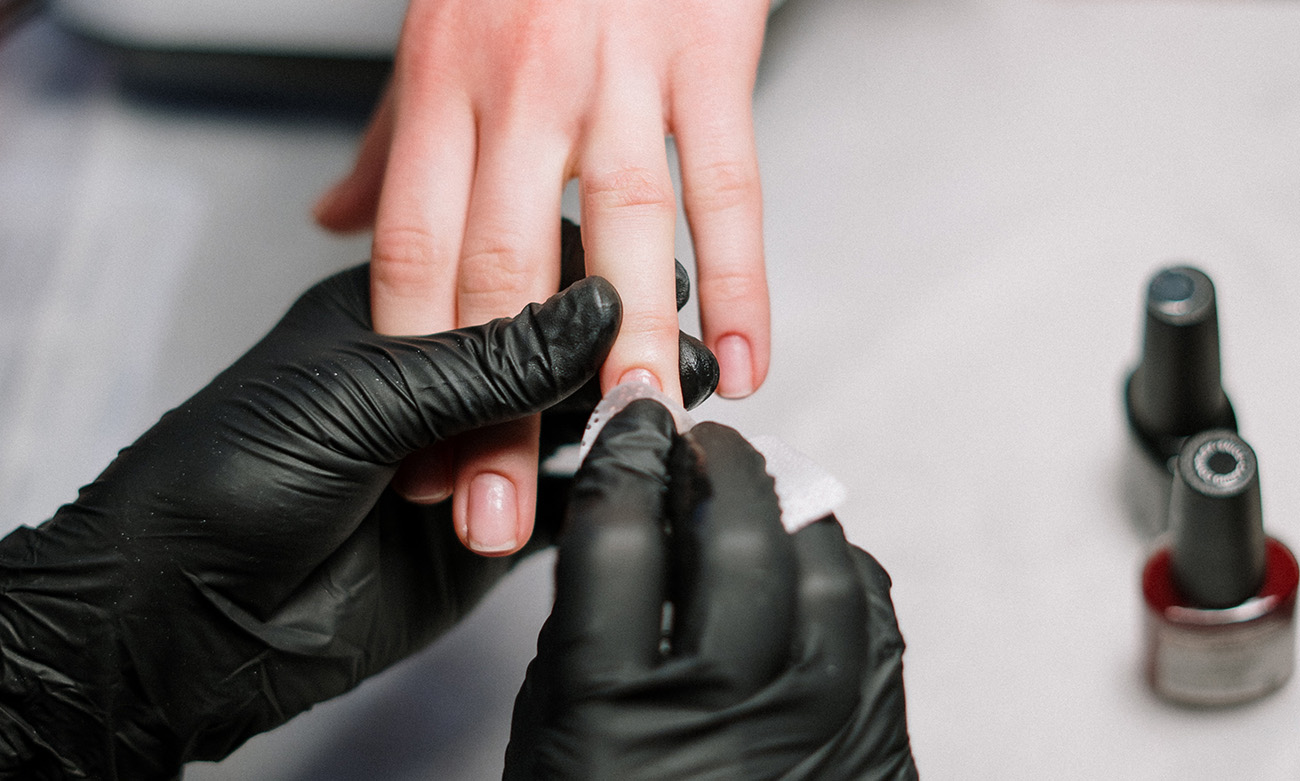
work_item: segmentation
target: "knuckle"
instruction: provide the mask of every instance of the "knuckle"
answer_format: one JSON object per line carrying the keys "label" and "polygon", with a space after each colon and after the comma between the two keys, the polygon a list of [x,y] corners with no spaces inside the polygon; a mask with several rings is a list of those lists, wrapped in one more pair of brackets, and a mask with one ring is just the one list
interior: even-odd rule
{"label": "knuckle", "polygon": [[441,260],[438,245],[432,233],[425,228],[402,226],[377,229],[374,237],[372,257],[372,279],[377,283],[399,288],[418,284],[426,278],[430,270],[438,265]]}
{"label": "knuckle", "polygon": [[620,337],[624,339],[629,337],[646,336],[658,337],[665,335],[671,335],[672,348],[676,350],[679,328],[679,324],[675,310],[667,311],[649,311],[630,313],[625,311],[623,320],[620,330]]}
{"label": "knuckle", "polygon": [[517,248],[503,243],[484,243],[473,247],[462,255],[458,287],[462,310],[474,314],[482,313],[489,317],[513,313],[522,304],[537,269]]}
{"label": "knuckle", "polygon": [[738,567],[739,571],[750,571],[752,568],[766,566],[777,556],[774,535],[771,531],[754,525],[731,528],[717,535],[715,554],[718,560]]}
{"label": "knuckle", "polygon": [[760,191],[759,176],[753,165],[737,160],[719,160],[695,169],[687,179],[687,191],[688,201],[692,209],[707,212],[718,212],[752,204],[758,200]]}
{"label": "knuckle", "polygon": [[815,571],[805,574],[801,581],[800,589],[805,600],[812,603],[823,604],[837,604],[856,599],[860,590],[860,586],[856,579],[848,571],[840,572]]}
{"label": "knuckle", "polygon": [[[584,571],[604,571],[615,578],[629,567],[636,567],[638,563],[655,562],[662,554],[663,541],[657,528],[647,524],[634,523],[629,515],[626,519],[612,519],[609,523],[579,523],[568,526],[560,540],[561,566],[572,566]],[[578,495],[579,503],[584,499],[599,503],[599,497]]]}
{"label": "knuckle", "polygon": [[584,201],[595,209],[616,211],[630,209],[654,212],[675,212],[675,195],[670,181],[643,167],[632,166],[584,176],[582,184]]}
{"label": "knuckle", "polygon": [[621,524],[607,530],[600,536],[596,553],[600,560],[610,562],[627,562],[644,560],[657,554],[662,541],[657,530],[645,525]]}
{"label": "knuckle", "polygon": [[707,274],[702,266],[697,285],[701,304],[708,307],[721,306],[765,298],[768,294],[765,279],[762,275],[741,270],[709,270]]}

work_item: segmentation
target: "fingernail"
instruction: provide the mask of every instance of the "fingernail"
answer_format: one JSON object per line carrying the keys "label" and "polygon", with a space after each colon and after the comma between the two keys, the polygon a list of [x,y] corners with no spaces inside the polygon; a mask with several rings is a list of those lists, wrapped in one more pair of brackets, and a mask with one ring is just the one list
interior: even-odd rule
{"label": "fingernail", "polygon": [[429,505],[441,503],[451,496],[451,491],[449,487],[444,485],[426,486],[414,485],[410,486],[402,485],[395,485],[394,488],[398,494],[408,501],[416,504]]}
{"label": "fingernail", "polygon": [[491,473],[481,473],[471,481],[468,503],[467,543],[472,550],[482,553],[497,553],[511,551],[517,547],[517,503],[513,484],[503,476]]}
{"label": "fingernail", "polygon": [[726,398],[742,398],[754,393],[752,356],[749,343],[743,336],[733,334],[722,337],[717,344],[716,356],[720,365],[720,377],[717,389],[719,395]]}
{"label": "fingernail", "polygon": [[630,383],[636,383],[647,384],[659,390],[662,390],[662,385],[656,375],[644,368],[639,368],[627,371],[620,377],[619,384]]}

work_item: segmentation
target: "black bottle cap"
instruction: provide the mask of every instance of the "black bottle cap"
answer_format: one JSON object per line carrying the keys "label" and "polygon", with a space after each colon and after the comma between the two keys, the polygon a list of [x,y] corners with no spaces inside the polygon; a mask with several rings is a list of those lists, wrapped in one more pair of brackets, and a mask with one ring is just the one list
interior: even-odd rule
{"label": "black bottle cap", "polygon": [[1232,431],[1221,429],[1204,432],[1187,439],[1178,457],[1170,503],[1171,564],[1175,585],[1186,600],[1196,607],[1212,609],[1236,607],[1258,593],[1265,577],[1266,539],[1262,521],[1261,498],[1256,457],[1250,446]]}
{"label": "black bottle cap", "polygon": [[1177,454],[1185,437],[1213,428],[1237,429],[1234,413],[1221,384],[1220,348],[1215,290],[1212,281],[1202,271],[1184,265],[1164,269],[1152,277],[1147,288],[1142,360],[1128,380],[1126,398],[1129,421],[1142,444],[1157,460],[1166,461]]}

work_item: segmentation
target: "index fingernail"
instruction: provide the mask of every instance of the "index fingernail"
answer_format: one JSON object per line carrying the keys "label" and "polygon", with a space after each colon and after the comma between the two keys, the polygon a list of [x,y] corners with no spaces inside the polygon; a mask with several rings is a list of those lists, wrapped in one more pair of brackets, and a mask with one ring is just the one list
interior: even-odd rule
{"label": "index fingernail", "polygon": [[653,373],[643,367],[626,371],[619,380],[619,384],[630,383],[637,383],[649,385],[659,390],[663,389],[659,380]]}

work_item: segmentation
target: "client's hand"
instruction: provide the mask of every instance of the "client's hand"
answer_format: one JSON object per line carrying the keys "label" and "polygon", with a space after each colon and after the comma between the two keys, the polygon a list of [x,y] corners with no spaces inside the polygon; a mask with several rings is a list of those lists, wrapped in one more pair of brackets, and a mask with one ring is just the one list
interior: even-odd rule
{"label": "client's hand", "polygon": [[509,779],[915,779],[906,728],[901,659],[903,647],[889,596],[890,578],[872,557],[847,543],[835,518],[828,517],[788,536],[763,459],[734,430],[707,422],[678,437],[666,409],[652,401],[637,401],[607,424],[576,478],[559,549],[556,602],[516,705],[505,776]]}

